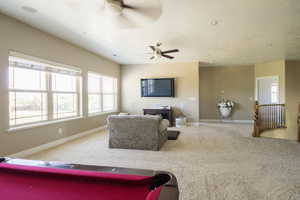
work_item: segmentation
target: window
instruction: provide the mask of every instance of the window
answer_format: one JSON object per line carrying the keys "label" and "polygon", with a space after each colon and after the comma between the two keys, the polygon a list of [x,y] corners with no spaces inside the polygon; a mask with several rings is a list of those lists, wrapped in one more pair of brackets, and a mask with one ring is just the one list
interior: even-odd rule
{"label": "window", "polygon": [[33,70],[11,67],[9,69],[9,75],[10,79],[9,86],[9,94],[10,102],[9,100],[10,125],[14,125],[34,122],[39,121],[43,121],[48,119],[47,108],[47,101],[46,78],[46,73],[41,71],[37,71]]}
{"label": "window", "polygon": [[15,126],[59,119],[79,116],[81,113],[80,105],[81,99],[80,89],[81,85],[81,72],[78,70],[69,69],[54,65],[51,65],[26,59],[10,56],[9,59],[9,123],[10,127]]}
{"label": "window", "polygon": [[79,93],[78,95],[77,81],[77,77],[69,75],[60,74],[52,73],[52,80],[53,102],[53,118],[56,119],[71,117],[77,116],[78,110],[78,102],[77,104]]}
{"label": "window", "polygon": [[88,73],[88,110],[89,114],[94,114],[104,112],[109,112],[116,111],[117,109],[117,79],[109,77],[103,76],[93,73]]}
{"label": "window", "polygon": [[278,103],[279,101],[279,93],[278,84],[279,83],[275,82],[271,84],[271,103]]}

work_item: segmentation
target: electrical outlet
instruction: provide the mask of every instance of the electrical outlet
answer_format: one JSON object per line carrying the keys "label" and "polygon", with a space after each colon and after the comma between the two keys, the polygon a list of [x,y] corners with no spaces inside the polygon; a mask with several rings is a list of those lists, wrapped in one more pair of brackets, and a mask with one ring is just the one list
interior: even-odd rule
{"label": "electrical outlet", "polygon": [[58,129],[58,134],[61,134],[59,135],[63,134],[63,129],[61,128]]}

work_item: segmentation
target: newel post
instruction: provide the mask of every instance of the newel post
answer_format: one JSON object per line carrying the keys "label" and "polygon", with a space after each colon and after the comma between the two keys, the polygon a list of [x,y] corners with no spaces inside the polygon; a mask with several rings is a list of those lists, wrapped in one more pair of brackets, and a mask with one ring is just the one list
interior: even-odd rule
{"label": "newel post", "polygon": [[254,108],[254,128],[253,126],[254,130],[253,133],[253,137],[259,137],[259,131],[260,133],[259,126],[259,106],[258,101],[255,101]]}
{"label": "newel post", "polygon": [[298,142],[300,142],[300,104],[299,102],[298,109],[297,123],[297,125],[298,131],[297,129],[298,133]]}

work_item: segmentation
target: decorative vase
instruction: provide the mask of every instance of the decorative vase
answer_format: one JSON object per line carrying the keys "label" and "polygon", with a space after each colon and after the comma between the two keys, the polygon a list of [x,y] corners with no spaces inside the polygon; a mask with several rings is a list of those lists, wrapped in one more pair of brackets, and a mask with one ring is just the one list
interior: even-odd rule
{"label": "decorative vase", "polygon": [[231,115],[232,109],[231,107],[219,107],[219,110],[221,114],[222,118],[227,118]]}

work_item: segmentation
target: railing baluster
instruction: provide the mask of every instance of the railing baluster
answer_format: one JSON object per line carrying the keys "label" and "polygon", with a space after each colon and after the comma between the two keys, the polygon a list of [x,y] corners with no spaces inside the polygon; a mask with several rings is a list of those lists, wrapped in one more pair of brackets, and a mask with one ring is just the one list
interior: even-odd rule
{"label": "railing baluster", "polygon": [[277,128],[277,112],[278,114],[277,107],[278,107],[277,104],[274,108],[274,128]]}
{"label": "railing baluster", "polygon": [[271,108],[272,107],[268,106],[268,111],[269,113],[268,118],[269,126],[268,124],[268,129],[270,129],[271,125]]}
{"label": "railing baluster", "polygon": [[270,106],[267,106],[268,114],[268,119],[267,117],[268,125],[268,130],[271,126],[271,111]]}
{"label": "railing baluster", "polygon": [[273,123],[272,127],[275,128],[276,124],[274,123],[276,123],[275,116],[275,112],[276,106],[274,106],[272,107],[273,111]]}
{"label": "railing baluster", "polygon": [[282,106],[281,111],[281,127],[284,127],[285,125],[285,112]]}
{"label": "railing baluster", "polygon": [[282,111],[282,107],[280,107],[280,127],[284,126],[283,125],[283,121],[282,118],[283,120],[282,116],[283,118]]}
{"label": "railing baluster", "polygon": [[276,117],[276,127],[274,128],[278,128],[278,119],[279,109],[278,111],[279,106],[276,106],[276,111],[275,109]]}
{"label": "railing baluster", "polygon": [[276,113],[276,128],[280,127],[279,126],[279,118],[278,120],[279,114],[279,110],[280,106],[277,106],[276,111],[277,115]]}
{"label": "railing baluster", "polygon": [[278,122],[279,126],[278,128],[282,128],[282,123],[283,125],[282,121],[283,123],[282,116],[282,108],[283,108],[280,104],[279,109],[279,114],[278,112],[279,116],[279,124]]}
{"label": "railing baluster", "polygon": [[[286,127],[285,118],[285,104],[272,104],[258,105],[258,102],[256,102],[255,107],[254,116],[255,114],[254,121],[254,127],[255,129],[252,135],[256,137],[260,136],[260,132],[264,131],[265,130],[279,128],[284,128]],[[300,104],[299,106],[299,122],[300,120]]]}
{"label": "railing baluster", "polygon": [[282,117],[282,127],[285,127],[285,111],[283,106],[281,111]]}
{"label": "railing baluster", "polygon": [[274,128],[274,106],[271,106],[272,118],[271,122],[272,121],[271,129],[272,128]]}
{"label": "railing baluster", "polygon": [[264,123],[266,122],[265,119],[265,110],[263,106],[262,108],[262,117],[261,121],[262,119],[263,129],[264,129],[266,124]]}
{"label": "railing baluster", "polygon": [[276,109],[278,109],[277,120],[277,125],[279,129],[280,127],[280,113],[281,111],[280,110],[281,106],[277,106],[279,107]]}
{"label": "railing baluster", "polygon": [[271,120],[271,124],[270,128],[273,128],[273,107],[275,106],[270,106],[271,114],[271,118],[270,122]]}
{"label": "railing baluster", "polygon": [[268,124],[268,119],[267,121],[268,114],[268,110],[266,108],[268,107],[264,107],[264,119],[263,119],[265,123],[265,128],[267,128]]}

